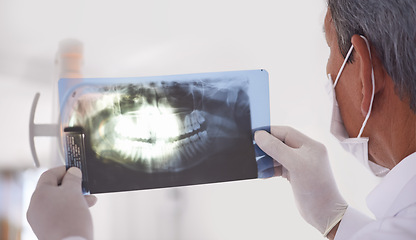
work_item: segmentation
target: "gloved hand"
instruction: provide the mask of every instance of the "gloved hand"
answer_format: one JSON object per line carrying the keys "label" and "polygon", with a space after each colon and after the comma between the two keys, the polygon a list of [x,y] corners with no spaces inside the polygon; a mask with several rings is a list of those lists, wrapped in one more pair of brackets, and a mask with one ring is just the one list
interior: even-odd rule
{"label": "gloved hand", "polygon": [[341,220],[347,208],[347,204],[340,194],[336,185],[329,162],[326,149],[324,145],[313,140],[292,128],[289,127],[271,126],[271,134],[265,131],[257,131],[255,134],[255,140],[258,146],[266,153],[282,165],[274,167],[275,176],[282,176],[288,179],[291,184],[299,212],[306,221],[320,231],[325,236],[329,233],[332,228]]}
{"label": "gloved hand", "polygon": [[42,174],[38,182],[36,189],[33,194],[27,214],[28,221],[37,237],[40,239],[62,239],[71,236],[79,236],[91,240],[93,239],[93,226],[91,214],[88,208],[92,206],[96,203],[96,197],[92,195],[87,196],[83,196],[81,187],[82,177],[81,171],[75,167],[65,170],[65,166],[49,169]]}

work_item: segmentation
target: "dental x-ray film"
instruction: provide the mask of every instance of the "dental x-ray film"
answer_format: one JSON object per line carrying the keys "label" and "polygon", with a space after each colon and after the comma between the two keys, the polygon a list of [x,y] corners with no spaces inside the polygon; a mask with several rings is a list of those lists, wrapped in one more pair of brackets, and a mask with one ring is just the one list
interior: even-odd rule
{"label": "dental x-ray film", "polygon": [[59,79],[59,91],[61,119],[61,141],[67,167],[78,166],[83,172],[83,192],[87,194],[159,188],[231,181],[257,178],[256,153],[254,149],[252,129],[270,125],[268,72],[264,70],[243,71],[131,78],[93,78]]}

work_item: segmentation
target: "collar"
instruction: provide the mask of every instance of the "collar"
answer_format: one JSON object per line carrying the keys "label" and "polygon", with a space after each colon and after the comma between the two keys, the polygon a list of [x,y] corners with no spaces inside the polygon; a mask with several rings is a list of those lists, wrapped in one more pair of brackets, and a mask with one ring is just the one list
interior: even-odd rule
{"label": "collar", "polygon": [[[377,219],[388,216],[392,216],[399,211],[416,201],[416,191],[405,191],[410,188],[409,184],[416,184],[416,152],[415,152],[405,158],[390,171],[383,179],[380,183],[367,197],[367,203],[368,207],[374,214]],[[416,185],[412,187],[415,189]]]}

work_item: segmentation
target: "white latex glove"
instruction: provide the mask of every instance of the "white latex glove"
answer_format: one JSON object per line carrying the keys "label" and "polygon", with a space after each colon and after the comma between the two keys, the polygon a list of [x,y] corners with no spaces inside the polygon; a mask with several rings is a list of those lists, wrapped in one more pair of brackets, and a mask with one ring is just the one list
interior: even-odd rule
{"label": "white latex glove", "polygon": [[42,240],[44,239],[53,240],[61,240],[70,236],[77,236],[92,240],[93,238],[93,225],[89,207],[94,205],[97,199],[94,195],[83,196],[81,187],[82,177],[81,171],[77,168],[73,167],[66,171],[64,166],[48,170],[42,174],[38,182],[36,189],[33,194],[27,214],[28,221],[37,237]]}
{"label": "white latex glove", "polygon": [[347,204],[340,194],[336,185],[329,162],[326,149],[324,145],[313,140],[292,128],[289,127],[271,126],[271,134],[265,131],[257,131],[255,134],[255,140],[258,146],[266,153],[283,166],[275,166],[275,176],[282,176],[288,179],[291,184],[299,212],[306,221],[320,231],[325,236],[329,233],[332,228],[341,220],[347,208]]}

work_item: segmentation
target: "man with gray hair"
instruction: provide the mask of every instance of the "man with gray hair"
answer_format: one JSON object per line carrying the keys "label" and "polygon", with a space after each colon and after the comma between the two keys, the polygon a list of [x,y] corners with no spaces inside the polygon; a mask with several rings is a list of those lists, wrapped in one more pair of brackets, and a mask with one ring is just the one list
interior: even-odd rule
{"label": "man with gray hair", "polygon": [[[416,239],[416,25],[416,0],[329,0],[325,24],[326,38],[330,51],[327,67],[330,83],[329,88],[333,101],[333,114],[331,131],[338,139],[343,147],[350,152],[358,159],[374,174],[384,179],[368,197],[368,205],[376,219],[370,218],[349,207],[339,192],[333,177],[325,147],[292,128],[275,126],[271,128],[271,134],[264,131],[256,132],[255,139],[259,147],[280,163],[274,167],[274,175],[286,177],[291,184],[299,210],[304,219],[330,239]],[[92,239],[92,222],[88,208],[95,203],[96,198],[83,198],[81,190],[81,171],[73,169],[67,172],[62,168],[47,171],[40,179],[27,214],[29,222],[37,235],[46,238],[53,236],[62,239]],[[71,228],[65,228],[66,224],[56,225],[54,219],[62,217],[71,224]],[[45,212],[38,209],[50,209]]]}
{"label": "man with gray hair", "polygon": [[271,128],[271,134],[264,131],[256,132],[255,139],[259,147],[283,165],[274,167],[274,175],[286,177],[291,184],[299,210],[304,219],[330,239],[416,239],[416,25],[416,0],[329,0],[324,26],[330,53],[327,65],[327,71],[330,81],[329,89],[333,100],[333,110],[331,126],[331,132],[345,149],[351,153],[375,175],[383,178],[381,182],[367,197],[368,208],[374,213],[375,219],[366,216],[348,206],[340,194],[333,178],[325,147],[292,128],[276,126]]}

